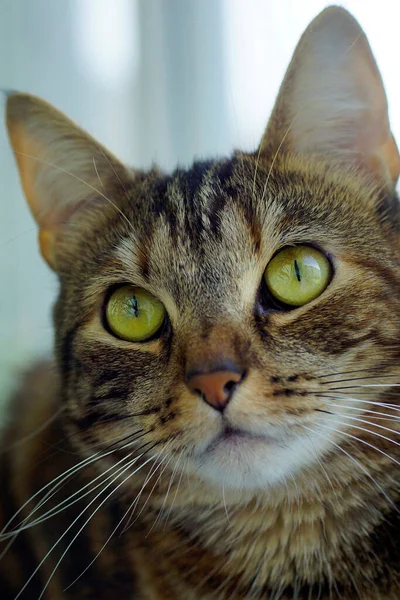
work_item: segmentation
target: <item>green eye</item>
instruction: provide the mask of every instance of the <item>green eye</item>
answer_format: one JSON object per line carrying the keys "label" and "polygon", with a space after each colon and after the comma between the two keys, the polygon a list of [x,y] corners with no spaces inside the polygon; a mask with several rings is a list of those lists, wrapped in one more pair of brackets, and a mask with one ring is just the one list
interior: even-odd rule
{"label": "green eye", "polygon": [[152,337],[160,328],[164,320],[166,312],[162,303],[150,293],[142,288],[125,285],[116,289],[112,294],[108,300],[105,311],[107,323],[112,332],[118,337],[128,341],[139,342],[144,341]]}
{"label": "green eye", "polygon": [[274,298],[290,306],[301,306],[318,297],[327,287],[331,273],[331,266],[324,254],[309,246],[286,247],[274,257],[267,266],[264,276],[268,289]]}

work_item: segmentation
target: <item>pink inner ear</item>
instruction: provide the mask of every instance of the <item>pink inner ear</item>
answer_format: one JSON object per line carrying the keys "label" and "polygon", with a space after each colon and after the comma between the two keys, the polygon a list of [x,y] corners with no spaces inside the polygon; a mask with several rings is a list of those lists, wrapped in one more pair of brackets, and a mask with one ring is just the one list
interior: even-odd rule
{"label": "pink inner ear", "polygon": [[302,155],[318,155],[327,159],[355,165],[381,178],[396,180],[399,173],[399,155],[390,131],[386,97],[381,78],[365,34],[352,16],[343,9],[336,7],[331,7],[322,12],[311,24],[301,38],[285,77],[268,127],[262,143],[267,148],[277,148],[285,139],[284,148]]}

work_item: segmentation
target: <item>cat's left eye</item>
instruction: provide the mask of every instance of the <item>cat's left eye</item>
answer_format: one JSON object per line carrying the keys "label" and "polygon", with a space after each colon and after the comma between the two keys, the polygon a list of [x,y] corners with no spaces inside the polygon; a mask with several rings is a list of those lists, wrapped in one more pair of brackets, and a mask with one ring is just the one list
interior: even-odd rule
{"label": "cat's left eye", "polygon": [[273,298],[289,306],[298,307],[306,304],[321,295],[328,285],[331,277],[332,268],[330,263],[323,253],[311,246],[301,245],[284,248],[275,255],[267,266],[264,276],[269,292]]}
{"label": "cat's left eye", "polygon": [[163,305],[158,299],[145,289],[129,285],[122,285],[112,292],[107,302],[105,312],[105,316],[107,324],[112,333],[116,336],[127,341],[138,342],[142,342],[150,339],[160,330],[165,318],[166,311]]}

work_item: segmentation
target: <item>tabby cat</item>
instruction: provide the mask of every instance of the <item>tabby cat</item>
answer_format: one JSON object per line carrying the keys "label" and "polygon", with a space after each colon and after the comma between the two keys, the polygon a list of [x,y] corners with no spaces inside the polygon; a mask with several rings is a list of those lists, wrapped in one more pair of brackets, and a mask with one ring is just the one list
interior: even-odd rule
{"label": "tabby cat", "polygon": [[54,108],[29,94],[10,93],[7,102],[7,124],[25,195],[37,221],[41,254],[59,276],[60,292],[54,309],[55,363],[38,365],[28,373],[13,401],[1,456],[1,599],[192,600],[204,599],[393,600],[400,599],[400,362],[400,212],[395,187],[400,168],[400,158],[389,127],[386,96],[368,41],[357,22],[343,8],[329,7],[314,20],[301,38],[285,77],[262,142],[255,153],[236,152],[230,159],[202,162],[167,175],[155,168],[146,173],[128,168]]}

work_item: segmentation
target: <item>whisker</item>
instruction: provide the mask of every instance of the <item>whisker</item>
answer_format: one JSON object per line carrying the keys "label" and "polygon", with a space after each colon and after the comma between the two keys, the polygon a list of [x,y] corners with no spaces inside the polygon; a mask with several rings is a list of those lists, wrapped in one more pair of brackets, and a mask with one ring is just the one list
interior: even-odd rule
{"label": "whisker", "polygon": [[[76,465],[72,467],[65,472],[59,475],[40,489],[25,502],[8,521],[3,528],[0,533],[0,535],[4,533],[6,529],[8,529],[10,525],[21,511],[40,494],[45,490],[56,483],[57,481],[61,480],[61,482],[65,481],[70,475],[83,468],[87,465],[100,459],[100,453],[96,453],[96,454],[86,458]],[[59,486],[60,482],[56,485]]]}
{"label": "whisker", "polygon": [[[144,504],[141,510],[137,516],[134,522],[135,523],[138,519],[140,515],[143,511],[145,506],[149,500],[156,486],[160,480],[162,475],[165,471],[171,461],[173,457],[171,456],[169,460],[167,462],[163,469],[160,473],[153,487],[150,491],[149,495]],[[148,537],[156,525],[158,523],[161,512],[164,505],[164,502],[153,524],[149,530],[146,535],[146,539]],[[166,498],[164,498],[165,502]]]}
{"label": "whisker", "polygon": [[[136,523],[146,506],[149,501],[151,496],[163,473],[172,459],[173,457],[171,456],[162,470],[152,488],[149,493],[149,494],[140,510],[135,519],[132,523],[132,525]],[[142,493],[148,481],[146,479],[134,502],[131,506],[133,506],[133,512],[135,511],[139,501]],[[164,448],[164,451],[172,442],[176,436],[174,436],[168,440]],[[133,513],[128,521],[128,523],[125,527],[123,531],[126,531],[133,515]],[[162,465],[167,456],[158,465],[154,472]],[[146,536],[146,538],[151,531],[152,527]]]}
{"label": "whisker", "polygon": [[103,182],[100,177],[97,167],[94,155],[92,158],[92,159],[95,171],[98,179],[102,188],[103,188],[104,194],[106,194],[107,193],[104,185]]}
{"label": "whisker", "polygon": [[[124,520],[132,508],[132,504],[131,504],[107,539],[106,541],[96,555],[88,565],[84,569],[63,591],[65,592],[73,586],[87,571],[94,563],[111,539],[121,525]],[[161,454],[161,450],[154,458],[155,462]],[[164,449],[165,451],[165,446]],[[154,470],[153,473],[154,475]]]}
{"label": "whisker", "polygon": [[[103,488],[101,492],[97,494],[73,521],[46,554],[17,595],[13,600],[17,600],[48,557],[54,549],[91,505],[106,491],[106,489],[113,485],[116,480],[138,460],[148,452],[147,450],[146,452],[136,457],[127,465],[125,465],[121,473]],[[38,599],[41,600],[56,570],[71,546],[81,532],[94,515],[111,496],[122,485],[139,470],[145,466],[154,457],[150,457],[134,471],[114,488],[111,491],[101,502],[96,509],[85,522],[83,526],[79,530],[60,557],[50,575]]]}
{"label": "whisker", "polygon": [[[39,504],[17,527],[19,529],[14,529],[10,532],[4,535],[0,535],[0,539],[7,539],[11,536],[38,525],[62,512],[74,504],[81,501],[83,498],[92,493],[117,473],[116,467],[129,459],[133,455],[133,451],[103,472],[81,488],[69,496],[54,507],[52,507],[47,513],[41,514],[35,521],[29,521],[30,517],[44,504]],[[104,476],[111,471],[115,471],[114,472],[92,488],[93,484],[98,480],[105,477]],[[147,442],[135,451],[139,451],[152,442]],[[86,488],[90,488],[87,492],[82,493]],[[54,495],[58,490],[57,490],[51,495]],[[78,496],[75,500],[71,499]]]}
{"label": "whisker", "polygon": [[400,387],[400,383],[386,383],[384,384],[359,384],[359,387],[366,388],[385,387]]}
{"label": "whisker", "polygon": [[[373,379],[394,378],[392,377],[399,378],[400,376],[399,372],[396,374],[387,374],[375,375],[351,378],[345,379],[325,381],[320,383],[323,385],[328,385],[332,383],[345,383],[353,381],[360,381],[369,379]],[[390,384],[374,384],[377,385],[392,385]],[[395,385],[397,384],[392,384]]]}
{"label": "whisker", "polygon": [[[146,465],[150,460],[154,460],[154,457],[151,457],[141,465],[134,471],[127,476],[124,480],[113,489],[111,491],[101,502],[84,523],[75,535],[65,550],[56,564],[47,581],[38,599],[41,600],[55,572],[63,559],[77,538],[87,525],[94,516],[100,509],[104,504],[115,492],[122,485],[127,481],[138,471]],[[87,509],[91,503],[85,508],[85,512]],[[101,493],[102,493],[106,490],[103,489]],[[78,517],[82,516],[82,512]]]}
{"label": "whisker", "polygon": [[380,415],[384,416],[388,420],[397,421],[395,420],[400,420],[400,416],[396,415],[389,415],[385,413],[379,411],[371,410],[366,409],[362,407],[356,407],[345,404],[339,404],[330,402],[326,402],[327,405],[337,408],[344,408],[348,410],[351,410],[360,412],[361,409],[363,415],[366,413],[370,413],[375,416]]}
{"label": "whisker", "polygon": [[2,559],[7,553],[14,542],[17,536],[17,534],[15,534],[9,541],[7,545],[6,545],[4,549],[0,554],[0,562]]}
{"label": "whisker", "polygon": [[[98,461],[110,455],[113,454],[117,451],[121,451],[130,448],[136,444],[141,439],[149,433],[142,428],[138,429],[140,430],[133,431],[129,434],[121,438],[118,435],[113,438],[115,441],[111,442],[104,447],[102,452],[99,453]],[[79,473],[74,473],[70,479],[76,477]],[[60,488],[61,490],[67,483],[63,483]],[[122,442],[126,442],[122,445],[118,445]],[[91,442],[90,446],[93,446],[93,443]],[[103,446],[103,442],[100,442],[102,446]],[[148,442],[143,445],[147,445]],[[143,447],[142,445],[139,449]]]}
{"label": "whisker", "polygon": [[317,376],[318,379],[322,379],[327,377],[331,377],[344,375],[357,373],[361,372],[382,371],[382,367],[366,367],[368,368],[363,368],[346,371],[340,371]]}
{"label": "whisker", "polygon": [[[356,391],[357,396],[361,396],[366,399],[370,398],[375,399],[383,398],[378,402],[383,403],[385,398],[394,398],[399,400],[399,402],[393,402],[391,403],[387,402],[387,404],[391,404],[392,406],[399,407],[400,404],[400,390],[390,390],[392,389],[382,391],[381,394],[375,390],[362,389],[358,386],[352,386],[352,393]],[[309,389],[309,393],[312,393],[317,396],[324,394],[335,393],[340,394],[343,396],[347,396],[347,393],[345,391],[341,391],[342,388],[337,388],[331,387],[324,391],[318,390],[313,391]]]}
{"label": "whisker", "polygon": [[126,197],[129,201],[129,197],[126,186],[112,163],[109,158],[100,146],[98,149],[102,154],[104,158],[108,163],[112,169],[114,173],[122,187],[124,191]]}
{"label": "whisker", "polygon": [[121,533],[121,536],[128,529],[131,524],[134,513],[140,500],[141,495],[147,485],[162,463],[158,462],[154,462],[146,476],[141,488],[140,489],[135,498],[131,504],[126,514],[130,511],[131,513],[129,516],[128,520]]}
{"label": "whisker", "polygon": [[312,440],[309,435],[307,438],[312,446],[315,458],[316,459],[328,482],[337,501],[339,504],[339,499],[337,495],[336,491],[330,478],[323,464],[318,455],[318,453]]}
{"label": "whisker", "polygon": [[[386,457],[393,462],[398,465],[400,465],[400,462],[382,450],[373,445],[366,441],[353,435],[343,431],[319,423],[319,427],[330,430],[345,436],[353,439],[359,443],[361,443],[375,450]],[[396,445],[400,446],[400,443],[380,434],[371,431],[367,429],[352,425],[352,427],[363,431],[384,439]],[[340,422],[337,422],[338,425],[348,426],[348,424]]]}
{"label": "whisker", "polygon": [[2,248],[8,244],[20,239],[20,238],[29,233],[37,232],[37,226],[35,225],[34,227],[30,227],[30,228],[20,232],[12,237],[7,239],[6,240],[1,242],[0,247],[1,248]]}
{"label": "whisker", "polygon": [[[14,514],[4,526],[0,533],[0,537],[7,530],[15,519],[26,507],[32,501],[50,487],[53,486],[46,494],[39,505],[33,512],[35,512],[37,508],[43,505],[54,491],[58,489],[62,484],[85,467],[108,456],[114,452],[114,450],[110,450],[106,452],[98,452],[84,459],[77,464],[73,466],[53,479],[41,488],[26,501]],[[128,448],[131,444],[127,444],[120,449]]]}
{"label": "whisker", "polygon": [[[115,448],[112,448],[113,446],[123,440],[129,439],[131,441],[118,449],[120,450],[128,448],[132,446],[137,443],[137,441],[146,435],[146,432],[143,432],[143,428],[135,432],[133,432],[119,441],[116,435],[117,442],[114,442],[105,447],[106,452],[100,455],[98,458],[99,461],[103,459],[106,456],[115,452]],[[56,486],[55,490],[49,490],[30,514],[30,516],[39,509],[51,498],[57,493],[61,491],[66,485],[79,475],[79,470],[75,471],[77,472],[71,474],[67,480],[62,481]]]}
{"label": "whisker", "polygon": [[[348,458],[362,470],[372,482],[383,496],[384,496],[395,511],[400,514],[400,511],[396,505],[393,501],[387,494],[380,484],[376,481],[365,467],[356,459],[352,456],[341,446],[329,438],[329,442],[335,447],[345,454]],[[301,427],[308,430],[314,434],[326,440],[326,436],[312,428],[309,427],[302,424]],[[343,433],[339,431],[341,430],[333,429],[334,432],[339,433]]]}
{"label": "whisker", "polygon": [[256,179],[259,163],[260,158],[262,149],[263,143],[261,142],[258,150],[255,168],[254,173],[252,191],[252,198],[254,202],[255,196],[255,189]]}
{"label": "whisker", "polygon": [[59,417],[60,414],[66,409],[63,405],[49,418],[41,424],[38,428],[9,445],[5,447],[2,446],[0,449],[0,454],[5,453],[13,449],[22,445],[35,437],[44,430]]}
{"label": "whisker", "polygon": [[[111,476],[108,477],[104,480],[106,481],[115,476],[119,469],[115,470],[118,465],[127,460],[134,454],[130,453],[114,465],[110,467],[103,473],[102,473],[82,488],[74,493],[69,497],[56,506],[33,521],[28,522],[30,515],[23,521],[19,525],[17,529],[14,529],[8,533],[0,536],[0,540],[4,540],[42,523],[52,517],[79,501],[99,487],[103,485],[104,481],[101,482],[85,493],[81,494],[82,491],[93,484],[100,478],[104,477],[110,470],[114,471]],[[73,501],[69,502],[75,496],[79,495],[79,497]],[[63,508],[59,507],[66,504]],[[124,467],[120,467],[121,470]]]}
{"label": "whisker", "polygon": [[[130,445],[135,443],[139,439],[143,437],[148,434],[150,430],[145,431],[142,427],[139,430],[132,432],[121,438],[116,437],[116,441],[113,442],[106,446],[105,450],[109,450],[114,453],[116,450],[123,450]],[[121,442],[125,442],[127,440],[132,440],[121,446],[120,447]],[[136,437],[133,438],[134,435],[141,433]]]}
{"label": "whisker", "polygon": [[[152,528],[156,526],[159,521],[161,522],[162,521],[162,517],[163,511],[167,501],[171,487],[175,478],[178,467],[178,461],[176,461],[176,463],[171,474],[168,487],[165,495],[163,503],[160,509]],[[149,533],[150,533],[152,529],[150,529]],[[182,450],[180,455],[181,456],[182,454]]]}
{"label": "whisker", "polygon": [[267,188],[268,183],[274,166],[279,153],[294,123],[297,118],[298,114],[296,114],[293,118],[288,127],[281,140],[275,153],[269,169],[265,183],[263,189],[263,191],[261,199],[261,203],[264,201],[265,195]]}
{"label": "whisker", "polygon": [[[61,512],[73,504],[79,501],[84,497],[92,492],[105,482],[103,481],[87,492],[65,506],[61,509],[57,510],[64,502],[68,502],[74,496],[82,491],[82,489],[75,493],[55,507],[54,507],[46,514],[39,516],[41,517],[32,522],[28,522],[32,515],[43,506],[44,503],[57,493],[63,486],[57,490],[57,489],[51,494],[52,490],[46,494],[45,498],[35,507],[25,519],[18,524],[18,529],[14,528],[11,532],[0,534],[0,540],[11,539],[0,555],[0,560],[4,557],[19,534],[23,531],[39,524]],[[114,470],[126,457],[112,466]],[[141,450],[147,444],[145,444],[137,450]],[[104,472],[95,479],[104,476]],[[91,481],[88,485],[90,485],[95,482]],[[115,475],[115,471],[111,477]],[[109,476],[106,481],[111,478]]]}
{"label": "whisker", "polygon": [[[345,418],[349,420],[353,420],[370,425],[397,435],[400,435],[400,431],[397,431],[382,425],[376,424],[370,421],[347,415],[335,413],[342,418]],[[358,428],[360,429],[378,436],[388,440],[395,444],[400,445],[400,443],[390,439],[380,434],[363,428]],[[353,426],[357,428],[359,427]]]}
{"label": "whisker", "polygon": [[400,384],[394,383],[387,383],[383,384],[361,384],[349,386],[339,386],[334,388],[330,388],[330,390],[335,390],[333,391],[341,390],[354,389],[367,388],[380,388],[378,387],[391,388],[400,387]]}
{"label": "whisker", "polygon": [[[142,486],[135,499],[131,504],[130,509],[132,513],[129,518],[127,523],[124,528],[122,534],[128,529],[131,524],[133,525],[138,519],[147,504],[154,489],[160,479],[160,477],[171,459],[168,460],[163,470],[157,479],[150,492],[135,520],[132,522],[133,515],[135,511],[140,500],[140,498],[147,484],[156,472],[166,459],[168,457],[164,457],[156,466],[157,467],[151,469]],[[165,445],[164,450],[172,441],[171,440]]]}
{"label": "whisker", "polygon": [[[174,504],[176,500],[182,479],[184,471],[184,470],[183,466],[181,469],[180,476],[178,482],[172,502],[170,506],[167,514],[165,518],[164,526],[165,528],[172,512]],[[182,457],[184,450],[183,448],[177,460],[177,466],[180,461]]]}
{"label": "whisker", "polygon": [[400,407],[397,405],[389,403],[359,399],[360,398],[349,397],[344,394],[342,396],[323,394],[314,394],[318,397],[332,399],[337,400],[342,398],[346,400],[350,400],[354,402],[376,406],[383,408],[385,408],[396,411],[400,411]]}
{"label": "whisker", "polygon": [[31,159],[56,169],[61,172],[70,176],[81,183],[85,185],[90,189],[98,194],[104,199],[112,205],[116,210],[124,219],[128,224],[131,229],[134,230],[134,228],[132,224],[126,216],[113,201],[109,198],[99,190],[78,176],[55,164],[45,160],[23,152],[14,150],[15,154],[25,156]]}

